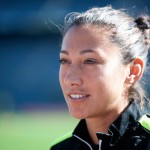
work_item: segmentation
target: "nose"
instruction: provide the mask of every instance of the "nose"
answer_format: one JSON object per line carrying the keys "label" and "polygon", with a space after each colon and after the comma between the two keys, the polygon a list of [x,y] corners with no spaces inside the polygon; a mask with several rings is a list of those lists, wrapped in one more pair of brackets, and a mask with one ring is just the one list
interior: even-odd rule
{"label": "nose", "polygon": [[81,72],[82,70],[77,67],[70,67],[70,68],[66,74],[64,81],[65,84],[72,87],[79,86],[82,84],[82,73]]}

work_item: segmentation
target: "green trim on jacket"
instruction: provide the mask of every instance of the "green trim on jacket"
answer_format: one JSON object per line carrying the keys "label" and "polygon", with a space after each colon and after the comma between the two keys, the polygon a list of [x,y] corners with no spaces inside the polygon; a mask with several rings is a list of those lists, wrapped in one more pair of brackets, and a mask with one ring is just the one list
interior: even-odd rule
{"label": "green trim on jacket", "polygon": [[145,114],[146,115],[143,115],[139,121],[140,124],[145,128],[150,131],[150,120],[149,116]]}

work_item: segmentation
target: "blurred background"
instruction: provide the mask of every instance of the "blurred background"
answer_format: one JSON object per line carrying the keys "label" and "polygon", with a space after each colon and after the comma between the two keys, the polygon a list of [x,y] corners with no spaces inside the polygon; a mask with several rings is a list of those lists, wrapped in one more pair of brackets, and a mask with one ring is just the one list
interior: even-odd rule
{"label": "blurred background", "polygon": [[[61,35],[58,26],[63,24],[63,20],[66,14],[75,11],[84,11],[94,6],[102,6],[111,5],[115,8],[125,8],[129,14],[135,17],[141,14],[150,14],[150,0],[104,0],[106,1],[98,0],[87,0],[85,1],[77,0],[14,0],[0,0],[0,149],[7,150],[11,149],[13,150],[26,149],[31,150],[49,149],[51,142],[60,135],[74,128],[77,122],[78,121],[74,119],[68,114],[67,109],[60,87],[58,78],[59,64],[59,53],[61,42]],[[150,87],[149,83],[150,79],[148,74],[145,74],[143,78],[146,82],[145,87],[149,94],[150,92]]]}

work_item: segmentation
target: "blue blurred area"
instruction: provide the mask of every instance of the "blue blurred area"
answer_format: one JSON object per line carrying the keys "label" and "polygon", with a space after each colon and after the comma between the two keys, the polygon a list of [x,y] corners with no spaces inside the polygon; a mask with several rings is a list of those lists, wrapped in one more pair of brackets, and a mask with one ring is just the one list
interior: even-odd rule
{"label": "blue blurred area", "polygon": [[59,37],[55,35],[41,36],[23,36],[16,35],[18,36],[4,37],[0,39],[1,43],[0,58],[0,98],[0,104],[2,108],[14,107],[16,109],[27,104],[37,104],[53,102],[53,101],[60,100],[61,95],[59,87],[58,78],[58,70],[59,66],[58,61],[59,42]]}
{"label": "blue blurred area", "polygon": [[[94,6],[100,6],[111,5],[115,8],[125,8],[129,14],[136,16],[144,13],[150,14],[150,0],[132,0],[128,1],[124,0],[107,0],[103,1],[99,0],[85,0],[87,1],[74,0],[71,1],[67,0],[0,0],[0,110],[16,110],[24,108],[31,106],[43,106],[41,105],[49,106],[55,103],[64,103],[64,98],[63,98],[58,79],[59,65],[58,61],[59,57],[59,51],[61,43],[61,38],[59,29],[55,26],[62,24],[64,18],[67,13],[74,11],[83,11]],[[145,86],[148,90],[150,89],[149,85]]]}

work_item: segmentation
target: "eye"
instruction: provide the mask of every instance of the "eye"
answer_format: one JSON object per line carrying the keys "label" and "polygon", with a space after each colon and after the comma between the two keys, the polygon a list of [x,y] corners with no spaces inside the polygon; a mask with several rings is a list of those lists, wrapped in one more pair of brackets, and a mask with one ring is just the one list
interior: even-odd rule
{"label": "eye", "polygon": [[84,64],[96,64],[98,62],[94,59],[88,59],[84,61]]}
{"label": "eye", "polygon": [[60,64],[66,64],[70,63],[69,60],[65,59],[61,59],[59,60]]}

